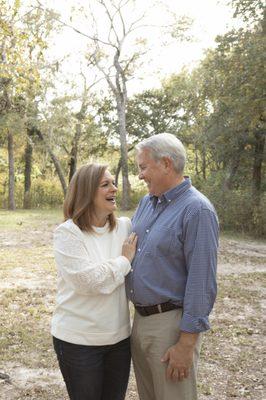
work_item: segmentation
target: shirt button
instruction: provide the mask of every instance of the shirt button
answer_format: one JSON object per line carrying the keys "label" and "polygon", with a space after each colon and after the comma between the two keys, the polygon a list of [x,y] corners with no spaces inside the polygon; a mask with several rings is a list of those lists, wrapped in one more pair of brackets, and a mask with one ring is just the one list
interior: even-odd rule
{"label": "shirt button", "polygon": [[142,251],[140,250],[142,249],[138,248],[138,252]]}
{"label": "shirt button", "polygon": [[147,228],[146,233],[149,233],[149,229],[148,230]]}
{"label": "shirt button", "polygon": [[133,269],[129,270],[132,272],[133,272]]}
{"label": "shirt button", "polygon": [[130,290],[130,293],[133,293],[133,290]]}
{"label": "shirt button", "polygon": [[170,198],[168,201],[169,202],[171,202]]}

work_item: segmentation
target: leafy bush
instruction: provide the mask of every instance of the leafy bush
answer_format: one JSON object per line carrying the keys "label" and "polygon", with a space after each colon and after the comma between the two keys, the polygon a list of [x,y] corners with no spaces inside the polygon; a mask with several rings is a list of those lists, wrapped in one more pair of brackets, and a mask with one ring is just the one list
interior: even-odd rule
{"label": "leafy bush", "polygon": [[[254,207],[254,200],[252,197],[250,186],[245,190],[224,190],[224,179],[223,174],[216,174],[209,176],[207,181],[195,178],[192,179],[193,185],[209,198],[216,208],[219,218],[221,230],[225,230],[254,235],[258,237],[266,236],[266,193],[262,194],[261,202],[259,207]],[[31,208],[54,208],[62,205],[63,201],[63,193],[60,184],[57,179],[44,180],[40,177],[33,180],[31,192]],[[133,211],[136,208],[140,199],[147,193],[147,189],[143,183],[138,180],[136,176],[130,176],[131,188],[131,207]],[[15,200],[17,208],[23,208],[23,203],[24,185],[22,181],[17,181],[15,189]],[[3,208],[7,208],[7,190],[0,192],[0,203]],[[117,194],[117,203],[120,207],[122,191],[120,183],[120,188]]]}
{"label": "leafy bush", "polygon": [[[31,208],[48,208],[57,207],[62,205],[64,199],[62,190],[60,184],[56,179],[49,180],[45,180],[38,178],[32,181],[31,194]],[[24,182],[18,181],[20,182],[16,182],[15,189],[15,202],[17,208],[23,208]],[[7,193],[3,193],[2,196],[0,193],[0,201],[3,208],[6,208],[8,203],[7,198]]]}
{"label": "leafy bush", "polygon": [[214,205],[218,214],[220,222],[221,230],[228,230],[242,233],[251,234],[257,236],[262,236],[266,235],[265,226],[266,228],[266,194],[262,194],[261,202],[259,207],[254,207],[254,201],[250,187],[245,190],[224,190],[223,182],[215,181],[210,179],[206,182],[199,185],[201,190],[210,200]]}
{"label": "leafy bush", "polygon": [[32,185],[32,191],[31,195],[32,201],[32,207],[37,208],[54,207],[62,205],[64,198],[63,192],[60,184],[57,179],[51,180],[43,180],[39,178],[34,181]]}

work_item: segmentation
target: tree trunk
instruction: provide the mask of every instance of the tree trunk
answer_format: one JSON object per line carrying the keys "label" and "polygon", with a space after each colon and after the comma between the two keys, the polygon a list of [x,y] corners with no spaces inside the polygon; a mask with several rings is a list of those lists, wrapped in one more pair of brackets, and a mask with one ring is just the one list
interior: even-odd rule
{"label": "tree trunk", "polygon": [[55,168],[56,171],[60,181],[64,195],[65,197],[67,190],[67,186],[63,171],[60,162],[57,158],[55,154],[53,152],[50,146],[42,132],[37,129],[36,132],[36,133],[38,136],[43,142],[54,164]]}
{"label": "tree trunk", "polygon": [[236,175],[240,162],[240,157],[241,153],[239,151],[233,158],[230,167],[229,175],[225,180],[223,187],[225,191],[231,190],[233,187],[233,180]]}
{"label": "tree trunk", "polygon": [[262,220],[263,222],[262,207],[260,206],[261,200],[261,191],[262,171],[262,167],[264,151],[265,143],[265,132],[261,130],[254,133],[255,139],[254,157],[253,168],[252,194],[253,202],[253,218],[254,230],[255,234],[259,237],[263,235],[264,228]]}
{"label": "tree trunk", "polygon": [[255,138],[254,160],[253,165],[253,195],[254,201],[257,206],[260,204],[261,191],[262,169],[263,157],[264,153],[265,139],[265,132],[261,130],[259,131],[258,131],[254,134]]}
{"label": "tree trunk", "polygon": [[[231,155],[231,159],[229,175],[226,179],[223,186],[224,190],[231,190],[233,187],[233,180],[237,173],[240,163],[242,154],[247,143],[245,139],[239,139],[237,145],[238,146],[236,151]],[[238,134],[238,133],[239,132],[235,133]]]}
{"label": "tree trunk", "polygon": [[119,123],[120,146],[121,158],[122,180],[122,189],[121,210],[129,210],[131,205],[130,202],[130,193],[131,189],[129,180],[128,175],[128,151],[127,146],[126,129],[125,104],[117,99],[117,108]]}
{"label": "tree trunk", "polygon": [[206,152],[205,143],[203,143],[202,152],[202,169],[203,179],[206,180]]}
{"label": "tree trunk", "polygon": [[[118,186],[119,176],[121,169],[122,163],[121,156],[120,158],[116,169],[115,176],[115,185]],[[128,148],[128,153],[132,151],[133,150],[135,146],[134,145]]]}
{"label": "tree trunk", "polygon": [[198,151],[196,146],[194,147],[195,149],[195,171],[197,176],[199,176],[198,161]]}
{"label": "tree trunk", "polygon": [[8,204],[8,209],[10,210],[14,210],[16,209],[15,202],[15,196],[14,198],[15,192],[15,177],[14,156],[14,144],[13,135],[9,130],[8,132],[8,155],[9,175],[9,183]]}
{"label": "tree trunk", "polygon": [[119,176],[121,169],[122,161],[120,157],[116,170],[115,175],[115,185],[118,186]]}
{"label": "tree trunk", "polygon": [[76,125],[76,128],[75,135],[72,142],[72,146],[70,154],[69,171],[69,182],[70,182],[75,172],[76,172],[77,166],[78,146],[79,140],[81,136],[81,124],[79,121]]}
{"label": "tree trunk", "polygon": [[25,161],[24,178],[24,193],[23,208],[26,209],[30,209],[31,207],[30,190],[31,192],[31,180],[32,162],[32,158],[33,148],[32,144],[31,139],[34,133],[34,129],[27,128],[27,141],[24,156]]}

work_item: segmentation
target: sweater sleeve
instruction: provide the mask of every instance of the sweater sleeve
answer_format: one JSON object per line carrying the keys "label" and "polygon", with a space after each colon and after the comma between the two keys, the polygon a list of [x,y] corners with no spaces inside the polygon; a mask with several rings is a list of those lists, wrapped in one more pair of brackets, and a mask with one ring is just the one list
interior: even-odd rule
{"label": "sweater sleeve", "polygon": [[58,271],[66,282],[78,293],[84,295],[107,294],[111,293],[119,286],[124,283],[124,279],[131,267],[129,260],[125,257],[121,255],[116,258],[104,261],[100,263],[96,263],[91,260],[85,245],[81,238],[74,232],[70,231],[59,225],[54,234],[54,251],[55,259]]}
{"label": "sweater sleeve", "polygon": [[120,217],[119,219],[125,227],[126,231],[126,235],[129,236],[132,232],[132,224],[130,218],[126,217],[122,216],[124,217]]}

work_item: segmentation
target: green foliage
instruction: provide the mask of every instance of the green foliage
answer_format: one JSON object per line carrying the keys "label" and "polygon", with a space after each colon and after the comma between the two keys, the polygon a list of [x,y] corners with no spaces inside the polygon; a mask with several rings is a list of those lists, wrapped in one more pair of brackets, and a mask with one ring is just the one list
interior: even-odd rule
{"label": "green foliage", "polygon": [[176,128],[179,121],[178,109],[180,108],[180,99],[173,96],[168,96],[167,92],[161,89],[151,89],[153,90],[148,90],[135,96],[130,100],[129,100],[127,112],[127,128],[130,138],[133,143],[151,135],[166,132],[176,131]]}
{"label": "green foliage", "polygon": [[220,225],[222,231],[233,231],[261,237],[266,236],[266,192],[262,197],[261,202],[254,212],[254,200],[251,192],[248,187],[245,189],[224,190],[224,183],[225,179],[223,172],[215,173],[211,176],[209,178],[207,182],[202,180],[200,181],[193,180],[193,184],[207,196],[214,205],[218,214]]}
{"label": "green foliage", "polygon": [[[216,38],[216,48],[207,51],[203,60],[193,71],[184,70],[165,79],[159,89],[150,89],[129,98],[126,114],[126,125],[129,157],[128,166],[130,175],[137,174],[133,151],[134,145],[147,136],[163,132],[171,132],[181,139],[187,148],[188,158],[186,173],[191,175],[196,186],[209,196],[218,210],[222,229],[233,229],[263,236],[265,224],[265,199],[266,181],[262,179],[266,172],[264,160],[265,132],[265,48],[266,17],[264,3],[259,0],[228,0],[233,7],[235,16],[242,18],[243,22],[241,29],[231,31]],[[63,198],[58,181],[53,179],[54,169],[51,154],[56,158],[66,180],[74,150],[79,165],[99,159],[108,164],[115,175],[120,158],[119,129],[115,100],[108,97],[96,97],[91,94],[84,75],[84,92],[82,96],[73,95],[73,87],[59,95],[54,92],[51,99],[51,87],[55,88],[60,66],[59,61],[47,68],[45,54],[50,34],[53,30],[53,13],[37,7],[26,6],[27,12],[22,12],[22,1],[8,2],[0,0],[0,56],[0,146],[6,146],[6,136],[9,131],[14,137],[16,192],[17,207],[22,207],[26,141],[32,145],[33,153],[31,174],[32,184],[31,195],[32,207],[52,207],[61,204]],[[0,150],[0,200],[3,207],[7,205],[8,179],[8,159],[6,150]],[[131,184],[133,208],[146,192],[145,188],[133,180]],[[171,32],[178,39],[191,21],[184,19],[178,27],[178,34]],[[125,69],[126,75],[131,75],[133,70]],[[37,131],[41,132],[44,138],[41,142]],[[120,203],[121,192],[117,197]],[[140,39],[138,46],[143,46]]]}
{"label": "green foliage", "polygon": [[33,181],[31,194],[32,200],[32,204],[33,208],[37,208],[54,207],[62,205],[63,201],[63,196],[62,189],[57,179],[51,180],[44,180],[39,178]]}
{"label": "green foliage", "polygon": [[265,12],[265,2],[262,0],[231,0],[231,3],[235,11],[234,12],[234,17],[240,17],[246,22],[244,23],[252,24],[260,22],[263,20],[263,15]]}
{"label": "green foliage", "polygon": [[[62,189],[58,180],[56,179],[51,180],[39,178],[33,180],[32,184],[31,197],[31,202],[32,208],[48,208],[57,207],[62,205],[64,199]],[[23,208],[24,183],[21,181],[17,181],[15,191],[15,200],[18,208]],[[4,209],[7,207],[7,194],[0,193],[0,203]]]}

